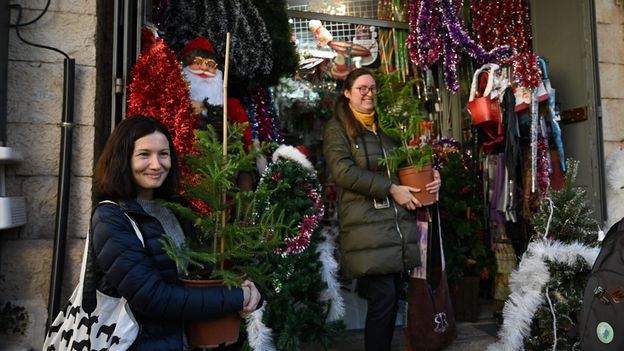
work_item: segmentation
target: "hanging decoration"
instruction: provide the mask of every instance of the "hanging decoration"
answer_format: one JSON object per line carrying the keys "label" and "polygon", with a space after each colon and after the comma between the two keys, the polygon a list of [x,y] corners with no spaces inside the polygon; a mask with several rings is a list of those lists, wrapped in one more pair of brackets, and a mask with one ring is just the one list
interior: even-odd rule
{"label": "hanging decoration", "polygon": [[[380,28],[379,33],[379,40],[378,44],[381,56],[381,67],[385,69],[385,74],[388,74],[393,71],[392,66],[392,56],[394,49],[392,34],[392,30],[385,28]],[[378,0],[378,20],[392,20],[392,10],[390,1],[386,0]]]}
{"label": "hanging decoration", "polygon": [[473,37],[476,43],[480,45],[486,50],[491,50],[498,46],[508,45],[515,48],[518,52],[531,51],[532,44],[531,25],[529,13],[528,0],[509,0],[503,1],[473,0],[471,3]]}
{"label": "hanging decoration", "polygon": [[[288,7],[287,0],[254,0],[253,2],[265,24],[268,33],[270,37],[273,62],[269,74],[262,74],[258,79],[257,84],[265,86],[276,86],[281,77],[288,77],[294,75],[297,69],[299,58],[296,49],[296,45],[293,39],[296,39],[293,34],[292,27],[289,22]],[[245,81],[251,84],[257,83],[252,81]]]}
{"label": "hanging decoration", "polygon": [[532,53],[532,39],[528,0],[489,1],[485,0],[473,0],[471,4],[473,19],[472,24],[474,41],[486,50],[491,50],[499,46],[507,45],[514,48],[517,54],[507,61],[513,65],[513,81],[528,89],[535,89],[541,81],[538,57]]}
{"label": "hanging decoration", "polygon": [[499,46],[487,51],[470,38],[463,29],[459,19],[459,12],[461,8],[461,0],[459,3],[453,0],[420,0],[411,2],[410,15],[410,33],[407,40],[411,60],[425,70],[442,56],[446,87],[453,93],[457,92],[459,86],[456,69],[460,59],[460,52],[464,51],[476,59],[482,64],[507,59],[514,55],[514,49],[509,46]]}
{"label": "hanging decoration", "polygon": [[367,66],[375,62],[377,58],[379,49],[377,38],[378,34],[375,26],[369,26],[359,25],[355,31],[356,35],[353,39],[353,43],[361,45],[368,49],[371,55],[363,56],[361,62],[363,66]]}
{"label": "hanging decoration", "polygon": [[225,43],[226,33],[231,32],[230,53],[229,77],[237,81],[249,82],[261,75],[267,75],[271,73],[274,58],[272,51],[271,39],[267,31],[264,21],[260,16],[258,10],[250,0],[220,0],[216,1],[208,0],[196,1],[190,0],[170,1],[165,12],[165,18],[164,28],[167,40],[176,52],[181,51],[184,46],[199,35],[209,39],[222,62],[225,56],[226,42]]}
{"label": "hanging decoration", "polygon": [[248,116],[252,131],[252,140],[258,140],[258,135],[257,130],[258,126],[257,117],[257,112],[255,107],[254,98],[252,95],[245,95],[240,101],[244,108]]}
{"label": "hanging decoration", "polygon": [[539,113],[539,104],[537,95],[534,90],[531,93],[531,103],[530,112],[531,116],[530,123],[530,149],[531,171],[530,176],[531,181],[530,192],[535,194],[537,185],[537,158],[538,154],[537,150],[538,146]]}
{"label": "hanging decoration", "polygon": [[331,48],[338,53],[333,62],[329,66],[329,76],[339,79],[345,79],[348,74],[355,66],[353,58],[357,56],[361,57],[370,56],[370,51],[365,47],[361,45],[346,41],[332,40],[328,44]]}
{"label": "hanging decoration", "polygon": [[132,80],[128,87],[129,93],[127,115],[141,114],[155,117],[167,127],[171,134],[178,155],[185,155],[193,150],[194,134],[199,120],[193,113],[189,96],[189,89],[184,78],[175,54],[163,39],[158,38],[154,28],[147,28],[142,31],[142,44],[143,50],[132,70],[131,76]]}
{"label": "hanging decoration", "polygon": [[539,57],[529,51],[525,51],[512,58],[513,72],[513,78],[520,86],[531,90],[536,89],[542,81],[539,61]]}
{"label": "hanging decoration", "polygon": [[549,148],[547,140],[540,138],[538,141],[537,160],[538,164],[537,169],[538,184],[540,193],[545,198],[547,190],[550,185],[549,170],[550,169],[549,162]]}
{"label": "hanging decoration", "polygon": [[257,120],[257,134],[259,142],[271,142],[279,144],[283,143],[280,124],[279,123],[277,110],[274,105],[271,91],[260,86],[257,86],[254,93],[254,105],[256,110]]}

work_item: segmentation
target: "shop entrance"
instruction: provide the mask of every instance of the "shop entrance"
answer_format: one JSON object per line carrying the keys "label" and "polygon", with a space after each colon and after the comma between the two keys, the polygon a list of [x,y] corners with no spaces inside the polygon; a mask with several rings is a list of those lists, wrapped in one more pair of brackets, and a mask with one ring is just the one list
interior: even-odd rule
{"label": "shop entrance", "polygon": [[547,59],[549,77],[556,91],[556,100],[561,106],[562,121],[561,126],[566,158],[572,158],[580,161],[576,184],[588,191],[588,196],[595,210],[593,217],[601,223],[606,219],[606,207],[604,174],[604,161],[602,137],[602,119],[598,70],[595,8],[594,1],[571,0],[551,0],[530,2],[534,53]]}

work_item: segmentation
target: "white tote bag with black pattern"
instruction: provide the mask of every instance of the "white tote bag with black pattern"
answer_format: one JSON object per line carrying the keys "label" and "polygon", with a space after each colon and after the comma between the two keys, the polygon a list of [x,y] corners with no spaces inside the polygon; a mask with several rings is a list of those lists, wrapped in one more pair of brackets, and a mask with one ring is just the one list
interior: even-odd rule
{"label": "white tote bag with black pattern", "polygon": [[[51,325],[44,342],[43,351],[63,350],[80,351],[89,351],[94,350],[101,351],[108,350],[113,351],[117,350],[124,351],[128,349],[137,338],[139,331],[139,325],[132,313],[127,300],[123,297],[112,297],[95,290],[95,296],[97,303],[94,310],[90,313],[83,311],[83,293],[85,286],[85,277],[88,261],[95,258],[90,256],[91,239],[92,234],[90,229],[87,237],[81,270],[80,281],[69,300],[66,306],[57,316]],[[133,226],[138,237],[144,245],[143,238],[135,221],[126,214]],[[104,201],[99,204],[108,203],[118,205],[111,201]]]}

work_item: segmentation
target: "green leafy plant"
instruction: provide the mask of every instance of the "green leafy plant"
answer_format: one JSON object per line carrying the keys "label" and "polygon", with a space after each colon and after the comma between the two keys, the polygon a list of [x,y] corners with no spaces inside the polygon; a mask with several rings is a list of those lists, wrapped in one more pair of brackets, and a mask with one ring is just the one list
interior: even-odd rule
{"label": "green leafy plant", "polygon": [[373,96],[377,111],[380,129],[389,136],[400,141],[401,145],[392,150],[387,158],[380,160],[380,164],[387,164],[394,173],[401,167],[415,166],[418,171],[424,164],[432,162],[432,148],[428,145],[420,146],[412,140],[418,129],[419,125],[425,120],[420,108],[420,101],[413,96],[413,87],[421,80],[411,80],[406,83],[401,82],[397,71],[387,75],[377,75],[376,79],[380,89],[379,93]]}
{"label": "green leafy plant", "polygon": [[223,144],[214,129],[209,125],[206,131],[197,130],[194,152],[182,158],[190,174],[184,183],[182,196],[188,199],[192,206],[186,207],[176,203],[162,203],[184,218],[193,222],[198,236],[183,243],[178,247],[172,239],[166,235],[160,240],[169,256],[182,268],[189,279],[195,279],[194,274],[190,275],[185,263],[191,264],[209,270],[208,277],[197,277],[197,279],[224,279],[224,284],[230,286],[239,286],[244,275],[259,282],[265,280],[267,267],[259,257],[271,251],[281,243],[280,239],[286,232],[291,230],[282,213],[277,213],[274,207],[264,208],[261,215],[256,216],[259,200],[268,197],[267,190],[260,189],[255,192],[242,192],[235,186],[235,176],[237,172],[255,169],[255,156],[262,155],[273,145],[267,144],[246,154],[240,135],[243,127],[238,125],[229,126],[227,155],[223,156]]}

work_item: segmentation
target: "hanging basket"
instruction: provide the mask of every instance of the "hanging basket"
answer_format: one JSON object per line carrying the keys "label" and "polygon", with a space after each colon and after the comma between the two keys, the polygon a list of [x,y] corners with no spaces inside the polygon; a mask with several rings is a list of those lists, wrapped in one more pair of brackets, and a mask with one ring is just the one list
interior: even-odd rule
{"label": "hanging basket", "polygon": [[412,193],[424,207],[430,205],[436,202],[436,193],[430,193],[425,189],[426,185],[434,181],[433,172],[433,163],[429,163],[424,165],[420,171],[416,171],[415,167],[411,166],[398,169],[398,176],[402,185],[409,186],[415,188],[421,189],[421,191]]}
{"label": "hanging basket", "polygon": [[[233,344],[238,340],[241,320],[240,315],[236,312],[228,314],[221,318],[197,321],[188,321],[185,326],[188,340],[191,345],[195,345],[200,349],[206,349],[215,348],[224,343],[227,345]],[[182,285],[189,287],[198,287],[223,286],[223,280],[191,280],[181,279]]]}

